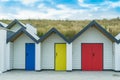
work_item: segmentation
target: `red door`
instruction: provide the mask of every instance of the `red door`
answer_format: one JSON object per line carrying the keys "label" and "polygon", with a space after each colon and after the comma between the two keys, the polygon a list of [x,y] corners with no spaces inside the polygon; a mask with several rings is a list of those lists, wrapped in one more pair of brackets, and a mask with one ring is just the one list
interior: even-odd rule
{"label": "red door", "polygon": [[103,44],[101,43],[83,43],[82,46],[82,70],[85,70],[88,71],[86,70],[90,71],[88,70],[93,71],[101,71],[103,68]]}

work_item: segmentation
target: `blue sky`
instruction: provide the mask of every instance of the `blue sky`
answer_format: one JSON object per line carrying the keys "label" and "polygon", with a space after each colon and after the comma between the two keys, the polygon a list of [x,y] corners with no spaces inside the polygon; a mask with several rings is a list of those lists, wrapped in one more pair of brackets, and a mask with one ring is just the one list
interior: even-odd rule
{"label": "blue sky", "polygon": [[0,19],[56,19],[54,20],[59,19],[78,20],[82,20],[89,19],[91,20],[96,19],[102,19],[104,18],[109,19],[113,18],[120,17],[120,0],[0,0]]}

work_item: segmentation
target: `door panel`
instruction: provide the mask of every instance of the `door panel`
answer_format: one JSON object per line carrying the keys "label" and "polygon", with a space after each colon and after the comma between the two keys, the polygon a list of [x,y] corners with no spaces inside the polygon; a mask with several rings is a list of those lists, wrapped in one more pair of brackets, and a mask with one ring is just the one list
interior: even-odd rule
{"label": "door panel", "polygon": [[96,44],[92,43],[86,43],[82,44],[82,70],[88,70],[95,71],[96,70],[101,71],[103,68],[103,44],[97,43]]}
{"label": "door panel", "polygon": [[[82,70],[91,70],[92,65],[90,64],[92,63],[91,58],[92,60],[91,52],[90,45],[86,45],[82,44],[82,54],[83,52],[82,57]],[[89,61],[89,62],[88,63],[88,61]]]}
{"label": "door panel", "polygon": [[66,44],[55,44],[55,70],[66,70]]}
{"label": "door panel", "polygon": [[26,68],[25,66],[26,70],[35,70],[35,44],[33,43],[26,43]]}
{"label": "door panel", "polygon": [[92,70],[96,70],[101,71],[103,68],[103,56],[102,52],[103,54],[102,46],[103,48],[102,44],[95,44],[95,46],[94,44],[92,48],[95,49],[93,51],[93,55],[92,53],[93,57],[92,62],[93,60],[92,64],[93,62],[92,66],[93,64],[92,69]]}

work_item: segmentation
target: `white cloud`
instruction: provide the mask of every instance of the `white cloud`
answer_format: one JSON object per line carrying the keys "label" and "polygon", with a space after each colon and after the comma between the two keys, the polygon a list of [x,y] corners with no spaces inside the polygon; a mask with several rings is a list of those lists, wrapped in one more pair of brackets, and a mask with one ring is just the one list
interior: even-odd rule
{"label": "white cloud", "polygon": [[107,0],[99,4],[92,4],[88,3],[90,4],[84,3],[84,1],[81,1],[81,2],[78,0],[79,2],[79,6],[90,10],[89,11],[91,10],[94,11],[108,11],[109,9],[109,11],[114,8],[119,7],[120,7],[120,1],[114,2]]}
{"label": "white cloud", "polygon": [[4,13],[0,13],[1,16],[0,17],[2,20],[3,18],[6,19],[4,18],[9,19],[16,19],[14,18],[19,19],[56,19],[54,20],[58,19],[62,19],[66,20],[65,19],[73,20],[77,20],[92,19],[96,19],[109,18],[107,19],[113,18],[117,16],[120,16],[120,14],[115,12],[110,11],[106,11],[100,12],[102,11],[96,11],[96,9],[89,9],[91,10],[85,9],[73,9],[66,7],[68,6],[63,5],[59,5],[56,7],[62,8],[58,10],[54,8],[49,8],[49,7],[44,10],[47,12],[43,12],[43,10],[41,9],[38,11],[28,10],[24,10],[22,9],[18,11],[20,12],[17,12],[17,13],[13,15],[13,14]]}
{"label": "white cloud", "polygon": [[13,19],[12,15],[14,14],[12,14],[0,13],[0,19]]}
{"label": "white cloud", "polygon": [[[33,5],[37,2],[38,2],[38,1],[42,3],[43,1],[44,3],[44,0],[17,0],[15,1],[20,1],[21,3],[25,5],[30,5],[28,6]],[[46,0],[46,1],[52,3],[50,4],[54,4],[54,1],[52,0]]]}
{"label": "white cloud", "polygon": [[118,13],[114,13],[110,12],[112,14],[105,13],[107,12],[99,13],[100,12],[96,13],[92,12],[93,11],[83,10],[72,10],[74,9],[68,10],[59,10],[53,9],[49,9],[48,8],[47,13],[39,12],[36,11],[22,10],[16,14],[12,15],[14,14],[0,14],[2,16],[0,18],[3,19],[3,18],[6,19],[4,18],[9,19],[16,19],[14,18],[19,19],[56,19],[54,20],[58,19],[62,19],[77,20],[92,19],[96,19],[109,18],[107,19],[112,18],[113,18],[117,16],[120,16]]}
{"label": "white cloud", "polygon": [[36,18],[36,19],[41,15],[39,13],[35,11],[26,10],[22,10],[20,11],[12,17],[15,17],[13,18],[24,19],[30,19],[28,18],[32,19],[30,18]]}
{"label": "white cloud", "polygon": [[42,3],[38,5],[38,8],[45,8],[45,5],[46,4]]}
{"label": "white cloud", "polygon": [[66,6],[62,4],[60,4],[55,7],[62,9],[66,8]]}
{"label": "white cloud", "polygon": [[60,4],[55,7],[65,10],[71,9],[72,8],[65,6],[67,5]]}
{"label": "white cloud", "polygon": [[95,6],[92,4],[88,4],[84,3],[84,0],[78,0],[78,3],[80,7],[82,7],[89,8]]}
{"label": "white cloud", "polygon": [[83,0],[78,0],[79,3],[83,3],[85,1]]}
{"label": "white cloud", "polygon": [[[24,19],[63,19],[76,20],[83,19],[81,20],[88,19],[98,19],[105,18],[109,18],[116,17],[112,15],[112,11],[111,13],[110,11],[111,14],[109,14],[105,12],[99,13],[101,12],[95,12],[92,10],[78,9],[73,9],[69,8],[64,5],[59,5],[58,7],[62,9],[58,10],[53,8],[48,8],[46,9],[46,13],[42,12],[42,10],[38,11],[26,10],[22,10],[16,14],[11,16],[12,15],[9,15],[13,18]],[[113,13],[117,15],[119,14],[115,13]]]}
{"label": "white cloud", "polygon": [[109,2],[109,6],[113,7],[111,8],[120,7],[120,1],[116,2]]}
{"label": "white cloud", "polygon": [[0,0],[0,2],[7,2],[11,0],[9,0]]}
{"label": "white cloud", "polygon": [[22,4],[26,5],[30,5],[35,3],[40,0],[19,0]]}
{"label": "white cloud", "polygon": [[[77,20],[92,19],[97,19],[108,18],[106,19],[114,18],[120,16],[120,14],[118,12],[114,12],[110,9],[118,6],[119,6],[118,4],[114,2],[115,3],[111,2],[106,2],[103,4],[102,2],[98,7],[97,5],[89,4],[84,3],[84,1],[82,1],[78,4],[80,4],[80,6],[85,7],[84,9],[82,8],[77,9],[70,7],[69,7],[66,5],[61,4],[54,6],[60,9],[52,8],[53,7],[49,7],[43,3],[41,1],[41,5],[40,3],[38,7],[39,9],[35,11],[34,11],[30,9],[24,9],[18,8],[20,9],[15,8],[16,13],[12,14],[12,13],[7,14],[9,13],[2,12],[1,11],[0,16],[1,14],[0,19],[4,18],[5,20],[5,18],[8,19],[16,19],[14,18],[19,19],[56,19],[54,20],[58,19],[62,19]],[[31,3],[33,2],[29,3],[29,4],[33,4]]]}

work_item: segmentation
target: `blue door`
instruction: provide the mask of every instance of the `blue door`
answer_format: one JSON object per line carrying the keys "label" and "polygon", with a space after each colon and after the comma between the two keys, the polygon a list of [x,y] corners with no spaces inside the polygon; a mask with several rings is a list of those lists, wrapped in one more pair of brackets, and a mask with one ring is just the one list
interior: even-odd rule
{"label": "blue door", "polygon": [[33,43],[26,43],[26,67],[25,65],[26,70],[35,70],[35,44]]}

